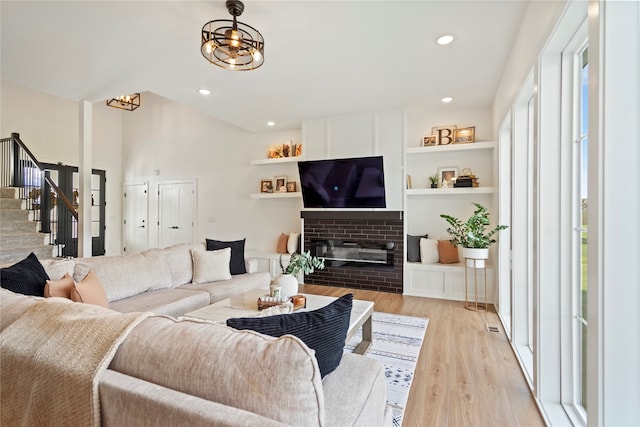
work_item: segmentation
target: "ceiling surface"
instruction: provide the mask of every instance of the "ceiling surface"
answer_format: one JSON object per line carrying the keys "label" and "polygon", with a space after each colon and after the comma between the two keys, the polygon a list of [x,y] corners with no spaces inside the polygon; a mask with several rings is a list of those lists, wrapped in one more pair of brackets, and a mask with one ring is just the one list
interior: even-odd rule
{"label": "ceiling surface", "polygon": [[[123,94],[149,91],[253,132],[267,132],[266,120],[277,122],[272,130],[299,129],[301,120],[388,109],[441,107],[441,97],[452,96],[455,109],[490,107],[527,4],[523,1],[246,1],[244,13],[238,20],[257,28],[265,37],[265,63],[258,70],[239,72],[226,70],[208,63],[200,53],[200,30],[208,20],[230,18],[223,1],[2,1],[0,5],[1,79],[69,99],[99,102]],[[435,44],[437,37],[446,33],[454,34],[455,41],[446,47]],[[199,88],[210,89],[209,97],[198,94]]]}

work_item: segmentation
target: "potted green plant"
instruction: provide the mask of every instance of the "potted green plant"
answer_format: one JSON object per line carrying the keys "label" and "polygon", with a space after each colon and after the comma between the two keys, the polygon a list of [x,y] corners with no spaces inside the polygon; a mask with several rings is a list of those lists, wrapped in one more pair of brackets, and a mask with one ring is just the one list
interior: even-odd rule
{"label": "potted green plant", "polygon": [[436,174],[432,174],[434,175],[430,175],[429,178],[428,178],[431,184],[431,188],[437,188],[438,179],[438,175]]}
{"label": "potted green plant", "polygon": [[310,250],[302,253],[295,253],[291,254],[290,260],[286,268],[283,264],[282,255],[280,257],[280,266],[283,273],[274,279],[272,286],[276,286],[281,288],[281,293],[282,297],[289,297],[298,293],[298,281],[297,277],[300,273],[309,274],[313,273],[316,269],[321,270],[325,268],[324,259],[311,255]]}
{"label": "potted green plant", "polygon": [[[464,222],[453,216],[446,214],[439,215],[446,220],[450,226],[447,231],[452,237],[451,242],[456,246],[460,245],[463,249],[462,257],[472,259],[488,259],[488,247],[497,241],[493,236],[499,231],[508,228],[506,225],[499,225],[490,230],[486,230],[490,223],[489,210],[480,204],[473,202],[476,208],[471,216]],[[483,263],[478,265],[479,267],[484,266]]]}

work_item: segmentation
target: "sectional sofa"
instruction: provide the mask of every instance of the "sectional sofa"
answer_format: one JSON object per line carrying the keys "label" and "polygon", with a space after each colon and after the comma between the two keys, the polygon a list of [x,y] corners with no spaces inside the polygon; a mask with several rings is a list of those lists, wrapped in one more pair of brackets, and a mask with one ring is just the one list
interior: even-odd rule
{"label": "sectional sofa", "polygon": [[206,281],[201,283],[193,279],[198,277],[198,264],[194,262],[192,251],[205,251],[205,243],[187,243],[174,245],[163,249],[150,249],[140,253],[115,256],[106,256],[60,260],[45,260],[41,261],[49,277],[55,280],[59,279],[68,271],[76,282],[80,282],[90,270],[94,272],[103,286],[111,309],[121,312],[148,311],[173,316],[178,316],[251,289],[261,288],[268,291],[270,282],[270,274],[265,272],[257,272],[257,262],[252,259],[245,259],[247,273],[234,275],[225,280]]}
{"label": "sectional sofa", "polygon": [[[99,377],[98,389],[101,426],[283,426],[390,426],[390,412],[386,408],[385,368],[375,360],[355,354],[345,354],[336,369],[322,378],[314,352],[295,336],[287,335],[276,338],[248,330],[241,331],[213,322],[185,317],[175,317],[251,288],[269,287],[269,273],[254,273],[252,262],[248,261],[246,274],[219,281],[195,283],[191,250],[204,250],[204,245],[185,244],[162,249],[156,249],[133,255],[50,261],[42,261],[50,277],[61,277],[67,271],[80,281],[89,269],[95,272],[104,286],[110,309],[98,308],[106,313],[141,311],[154,312],[131,329],[118,346],[106,370]],[[24,295],[1,289],[0,294],[0,337],[37,304],[48,303],[46,298]],[[63,300],[71,308],[75,303]]]}

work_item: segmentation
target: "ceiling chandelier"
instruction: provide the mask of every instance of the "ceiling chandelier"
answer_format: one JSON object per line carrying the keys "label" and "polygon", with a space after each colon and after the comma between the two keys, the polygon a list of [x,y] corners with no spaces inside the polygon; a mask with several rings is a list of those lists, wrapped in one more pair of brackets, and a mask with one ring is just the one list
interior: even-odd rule
{"label": "ceiling chandelier", "polygon": [[140,107],[140,102],[141,100],[140,93],[136,93],[129,95],[119,96],[106,101],[106,105],[112,107],[132,111]]}
{"label": "ceiling chandelier", "polygon": [[229,12],[233,16],[233,20],[224,19],[208,21],[202,28],[201,54],[211,63],[226,69],[239,71],[252,70],[261,66],[264,61],[264,39],[258,30],[248,25],[237,21],[237,17],[241,15],[244,9],[243,3],[238,0],[226,0],[226,6]]}

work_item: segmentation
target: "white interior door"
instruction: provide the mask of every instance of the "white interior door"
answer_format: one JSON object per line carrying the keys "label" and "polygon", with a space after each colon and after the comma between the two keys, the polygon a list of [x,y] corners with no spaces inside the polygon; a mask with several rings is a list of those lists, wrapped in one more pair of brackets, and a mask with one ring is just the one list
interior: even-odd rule
{"label": "white interior door", "polygon": [[134,253],[143,251],[148,249],[148,235],[149,231],[148,216],[148,183],[142,184],[124,184],[124,233],[123,240],[124,244],[123,253]]}
{"label": "white interior door", "polygon": [[162,183],[158,184],[158,247],[162,248],[175,244],[193,242],[195,238],[196,189],[195,181],[184,182]]}

